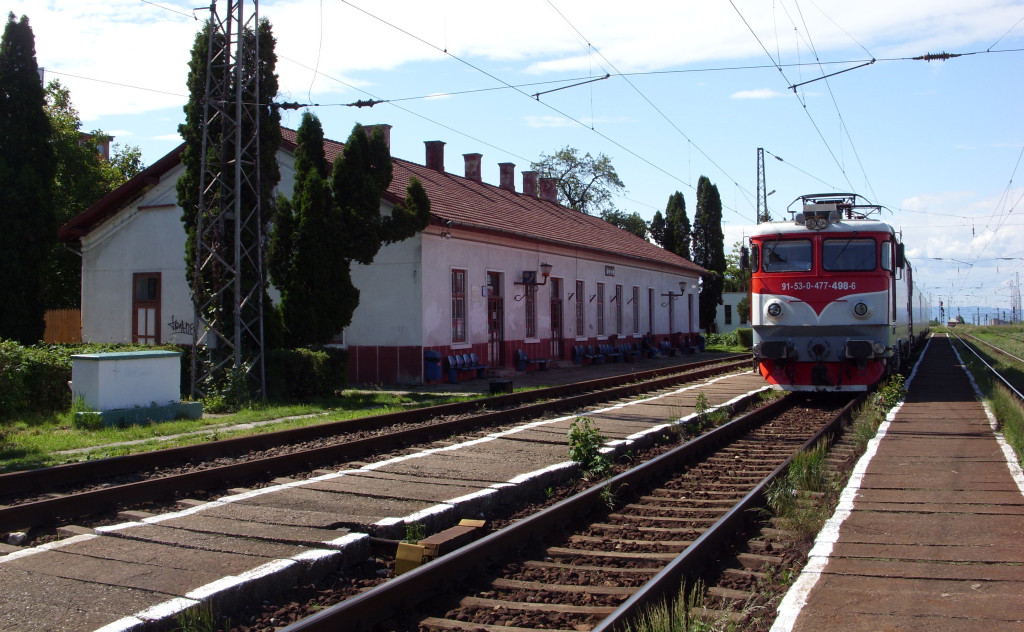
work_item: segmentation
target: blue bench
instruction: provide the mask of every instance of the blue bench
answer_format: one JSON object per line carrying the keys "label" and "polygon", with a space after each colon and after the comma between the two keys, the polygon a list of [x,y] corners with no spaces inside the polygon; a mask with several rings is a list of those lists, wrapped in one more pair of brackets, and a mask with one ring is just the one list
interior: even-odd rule
{"label": "blue bench", "polygon": [[470,354],[452,355],[447,356],[447,369],[448,383],[458,383],[459,379],[459,373],[467,371],[475,371],[476,377],[481,378],[485,376],[485,372],[488,366],[481,363],[475,353]]}
{"label": "blue bench", "polygon": [[588,360],[591,364],[603,362],[604,358],[602,355],[594,353],[592,348],[590,346],[578,345],[573,346],[574,354],[574,363],[578,365],[582,365],[584,360]]}
{"label": "blue bench", "polygon": [[526,371],[528,366],[532,364],[537,365],[540,370],[545,370],[549,359],[545,358],[529,358],[525,351],[521,349],[517,349],[515,354],[517,370],[522,371]]}
{"label": "blue bench", "polygon": [[622,353],[616,350],[616,347],[610,344],[603,344],[598,347],[599,352],[606,358],[618,362],[622,361]]}
{"label": "blue bench", "polygon": [[631,362],[637,362],[642,356],[639,347],[634,343],[621,343],[618,347],[619,352],[621,353],[624,360],[628,360]]}

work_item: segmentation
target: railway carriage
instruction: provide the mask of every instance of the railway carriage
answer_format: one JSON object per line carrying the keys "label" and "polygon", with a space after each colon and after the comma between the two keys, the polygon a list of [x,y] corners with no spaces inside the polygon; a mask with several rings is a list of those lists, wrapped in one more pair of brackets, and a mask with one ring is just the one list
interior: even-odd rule
{"label": "railway carriage", "polygon": [[860,195],[837,193],[805,195],[798,199],[803,207],[793,220],[759,224],[750,239],[751,305],[755,367],[774,388],[791,391],[862,391],[892,372],[898,371],[927,330],[929,305],[913,284],[912,265],[904,258],[904,247],[892,226],[872,216],[880,214],[881,206],[856,203]]}

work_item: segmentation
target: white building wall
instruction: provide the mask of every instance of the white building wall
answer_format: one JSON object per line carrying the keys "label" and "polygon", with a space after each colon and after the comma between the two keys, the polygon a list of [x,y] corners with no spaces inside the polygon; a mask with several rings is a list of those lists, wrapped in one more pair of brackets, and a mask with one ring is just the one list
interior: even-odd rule
{"label": "white building wall", "polygon": [[126,209],[82,238],[82,288],[83,340],[90,342],[132,342],[132,292],[133,274],[159,272],[161,277],[161,309],[158,321],[161,343],[191,343],[193,311],[186,281],[184,254],[185,235],[181,220],[181,210],[176,204],[175,182],[182,168],[178,167],[170,172],[159,184]]}
{"label": "white building wall", "polygon": [[[741,315],[738,308],[738,303],[747,296],[747,292],[723,292],[722,298],[723,304],[718,306],[716,313],[716,325],[718,333],[728,333],[739,328],[750,328],[749,314]],[[725,318],[726,306],[730,306],[731,310],[731,323],[727,323]]]}
{"label": "white building wall", "polygon": [[[514,300],[523,296],[524,286],[514,284],[520,281],[524,270],[536,271],[540,280],[540,263],[552,264],[551,276],[562,280],[563,338],[584,340],[593,339],[603,340],[616,334],[615,305],[611,300],[617,284],[623,285],[622,328],[621,338],[633,335],[632,287],[638,286],[640,304],[637,337],[648,332],[648,288],[654,288],[655,335],[670,334],[668,297],[662,295],[672,291],[674,295],[674,332],[687,332],[688,323],[692,322],[692,332],[697,330],[697,298],[694,292],[698,279],[619,263],[610,264],[614,257],[603,260],[585,257],[566,249],[544,252],[515,245],[487,243],[460,238],[445,239],[428,231],[422,235],[424,269],[423,278],[423,346],[451,346],[451,273],[454,268],[467,270],[467,342],[454,348],[466,347],[487,342],[487,272],[502,273],[505,319],[504,340],[532,342],[551,338],[550,315],[551,283],[537,288],[537,337],[525,338],[525,300]],[[576,332],[575,291],[577,278],[585,282],[585,331]],[[593,299],[598,281],[605,283],[605,334],[597,335],[597,299]],[[679,280],[688,281],[687,293],[692,295],[693,314],[690,318],[685,297],[680,298]]]}
{"label": "white building wall", "polygon": [[380,249],[371,266],[353,264],[352,269],[353,284],[360,290],[360,302],[353,316],[352,324],[345,331],[345,343],[372,346],[417,346],[421,344],[425,318],[423,306],[424,284],[422,269],[421,236],[417,235],[404,241],[388,245]]}

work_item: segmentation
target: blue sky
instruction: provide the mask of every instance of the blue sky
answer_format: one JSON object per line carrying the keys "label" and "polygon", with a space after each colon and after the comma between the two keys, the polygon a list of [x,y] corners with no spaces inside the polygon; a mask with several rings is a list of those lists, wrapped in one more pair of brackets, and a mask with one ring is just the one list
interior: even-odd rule
{"label": "blue sky", "polygon": [[[684,194],[692,220],[696,180],[705,174],[717,185],[723,199],[727,248],[750,232],[755,214],[756,149],[765,148],[769,208],[777,218],[801,194],[840,190],[856,192],[891,210],[882,216],[901,229],[919,285],[950,307],[981,305],[1010,311],[1011,293],[1024,264],[1024,92],[1024,0],[860,0],[690,1],[522,0],[518,2],[443,0],[264,0],[259,9],[275,26],[283,100],[313,103],[329,137],[344,141],[355,122],[392,124],[392,154],[423,163],[425,140],[445,140],[446,169],[462,174],[464,153],[483,153],[483,179],[497,185],[499,162],[515,162],[517,189],[529,162],[565,146],[609,156],[629,191],[616,204],[649,220],[676,189]],[[31,19],[39,64],[68,87],[88,130],[99,128],[116,136],[115,142],[139,146],[148,165],[177,145],[191,42],[207,12],[180,0],[8,1],[8,10]],[[361,109],[336,105],[373,97],[392,102]],[[947,61],[908,60],[914,56],[942,52],[963,54]],[[535,93],[607,75],[611,78],[534,97]],[[871,61],[875,63],[792,89],[788,87]],[[292,112],[284,122],[295,128],[301,115]]]}

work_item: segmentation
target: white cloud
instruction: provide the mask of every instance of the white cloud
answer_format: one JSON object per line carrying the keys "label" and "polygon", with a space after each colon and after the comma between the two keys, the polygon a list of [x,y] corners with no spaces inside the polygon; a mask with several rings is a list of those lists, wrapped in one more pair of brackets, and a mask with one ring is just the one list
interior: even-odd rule
{"label": "white cloud", "polygon": [[730,98],[735,99],[767,99],[785,96],[783,93],[771,89],[761,88],[763,89],[744,90],[736,92],[730,95]]}

